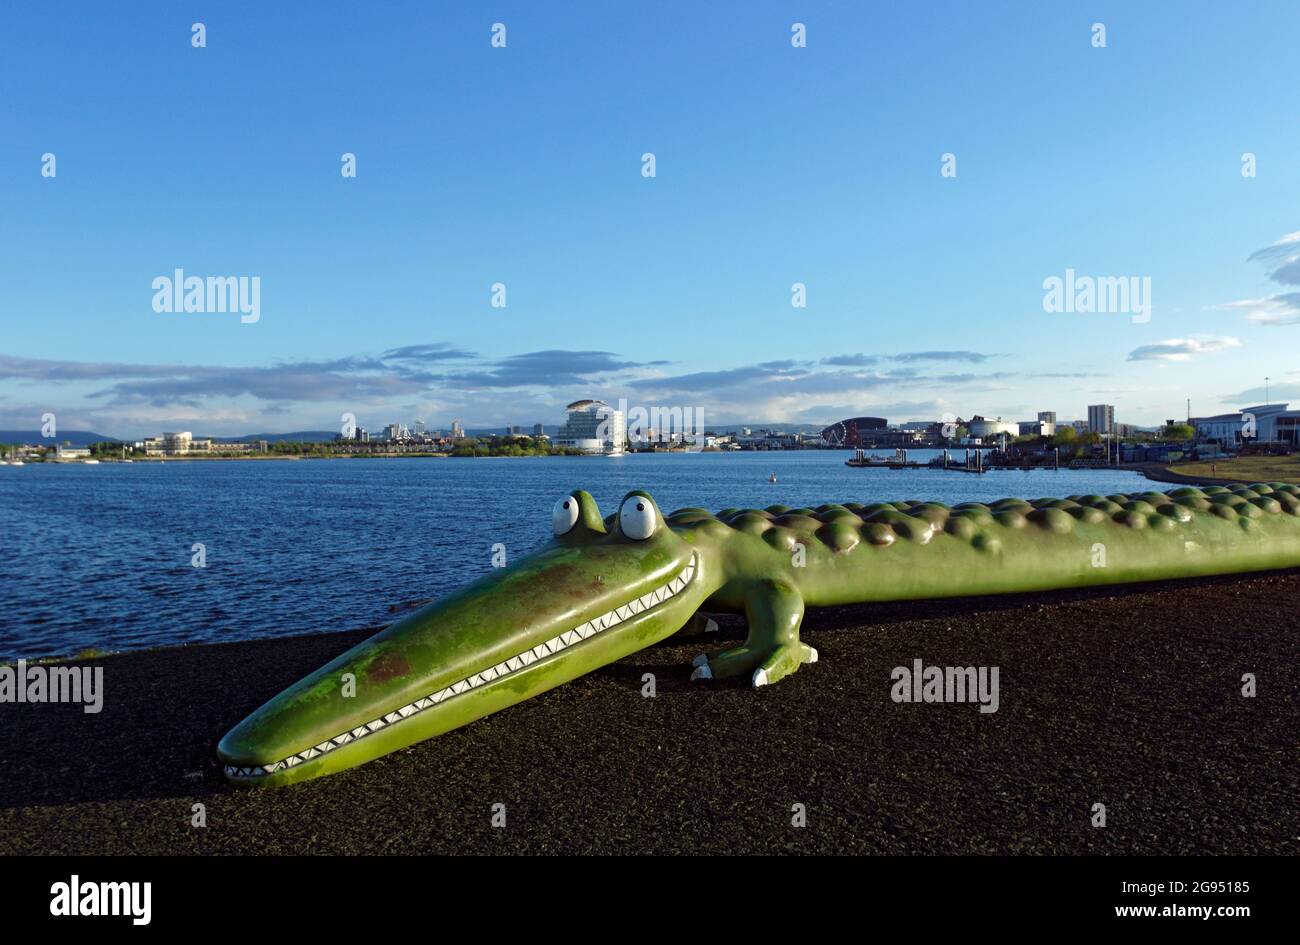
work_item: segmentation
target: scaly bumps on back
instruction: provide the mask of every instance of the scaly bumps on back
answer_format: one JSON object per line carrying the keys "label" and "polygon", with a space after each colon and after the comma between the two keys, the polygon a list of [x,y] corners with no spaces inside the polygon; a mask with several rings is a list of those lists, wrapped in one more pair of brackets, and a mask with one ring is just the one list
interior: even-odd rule
{"label": "scaly bumps on back", "polygon": [[968,502],[949,507],[939,503],[912,500],[866,504],[851,502],[800,509],[775,504],[763,509],[727,508],[714,513],[702,508],[680,508],[667,518],[671,526],[725,535],[729,529],[760,537],[777,550],[788,551],[796,544],[817,541],[835,552],[845,552],[863,543],[884,549],[899,541],[924,543],[940,531],[969,542],[980,550],[996,551],[1000,539],[986,529],[996,524],[1015,530],[1033,526],[1058,534],[1070,534],[1077,521],[1095,525],[1107,521],[1130,528],[1169,532],[1201,513],[1235,521],[1248,532],[1254,520],[1270,515],[1287,514],[1300,517],[1300,486],[1276,482],[1264,484],[1178,488],[1168,492],[1075,496],[1029,500],[1008,497],[989,504]]}

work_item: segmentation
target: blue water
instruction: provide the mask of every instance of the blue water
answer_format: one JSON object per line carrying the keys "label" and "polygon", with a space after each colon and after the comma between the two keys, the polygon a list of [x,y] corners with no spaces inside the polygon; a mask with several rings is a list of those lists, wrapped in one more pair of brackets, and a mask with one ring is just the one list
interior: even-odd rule
{"label": "blue water", "polygon": [[[979,476],[944,471],[855,469],[842,465],[849,452],[804,452],[466,459],[391,459],[186,462],[0,467],[0,656],[64,655],[90,647],[108,650],[337,630],[390,622],[392,606],[442,595],[490,571],[492,544],[503,542],[512,561],[549,539],[552,504],[571,489],[586,488],[608,515],[630,488],[647,489],[667,512],[686,505],[712,508],[908,499],[958,501],[1146,490],[1155,486],[1136,473],[1119,471],[997,472]],[[206,546],[206,568],[192,567],[193,543]],[[929,453],[917,450],[909,457],[925,462]]]}

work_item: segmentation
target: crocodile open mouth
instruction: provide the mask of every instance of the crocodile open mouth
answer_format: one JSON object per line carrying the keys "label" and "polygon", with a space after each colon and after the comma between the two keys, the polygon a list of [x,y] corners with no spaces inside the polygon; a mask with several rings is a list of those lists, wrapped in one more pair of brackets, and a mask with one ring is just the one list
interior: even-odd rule
{"label": "crocodile open mouth", "polygon": [[494,681],[508,676],[648,611],[677,595],[691,584],[696,572],[696,559],[693,553],[690,561],[667,583],[637,598],[533,647],[373,720],[274,763],[263,765],[224,765],[226,775],[233,778],[260,778],[305,763],[383,729],[402,722],[449,700]]}

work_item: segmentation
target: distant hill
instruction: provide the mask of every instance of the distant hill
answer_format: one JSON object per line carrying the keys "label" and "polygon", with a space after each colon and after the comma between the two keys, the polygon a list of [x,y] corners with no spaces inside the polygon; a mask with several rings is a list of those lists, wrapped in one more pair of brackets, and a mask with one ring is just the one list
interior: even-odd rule
{"label": "distant hill", "polygon": [[50,446],[61,445],[70,442],[73,447],[86,447],[93,443],[106,441],[123,442],[117,438],[89,431],[60,430],[55,438],[44,438],[39,430],[0,430],[0,442]]}
{"label": "distant hill", "polygon": [[819,434],[829,423],[818,424],[806,423],[787,423],[772,421],[767,421],[747,423],[716,424],[708,422],[707,417],[705,425],[709,431],[721,433],[733,433],[738,432],[743,428],[749,428],[755,435],[761,430],[779,431],[784,433]]}
{"label": "distant hill", "polygon": [[258,433],[235,436],[210,437],[215,442],[222,443],[245,442],[253,442],[265,439],[268,443],[285,441],[298,442],[324,442],[333,441],[339,431],[335,430],[326,431],[320,430],[280,433]]}

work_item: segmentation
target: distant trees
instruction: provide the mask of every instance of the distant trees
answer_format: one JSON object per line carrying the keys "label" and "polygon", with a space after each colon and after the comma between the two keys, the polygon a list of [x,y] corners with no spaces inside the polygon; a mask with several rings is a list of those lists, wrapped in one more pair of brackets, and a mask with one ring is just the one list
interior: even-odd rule
{"label": "distant trees", "polygon": [[1166,425],[1160,429],[1157,435],[1158,439],[1169,441],[1188,441],[1194,439],[1195,433],[1194,427],[1187,423],[1176,423]]}
{"label": "distant trees", "polygon": [[1062,426],[1057,428],[1050,441],[1054,447],[1072,447],[1078,444],[1078,435],[1075,429],[1070,426]]}

